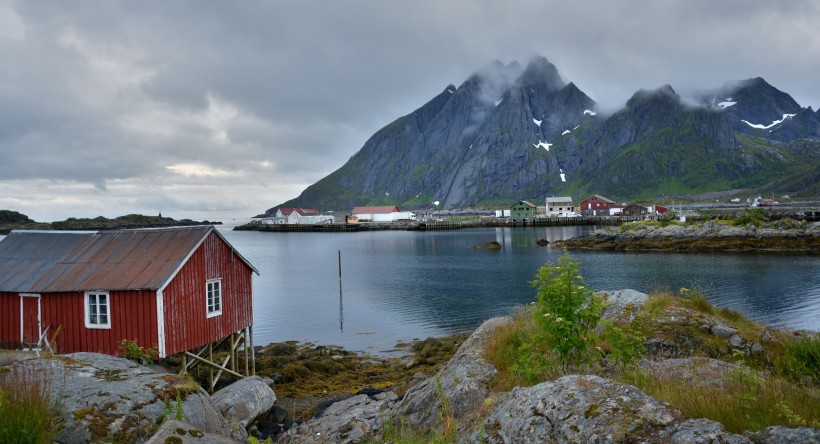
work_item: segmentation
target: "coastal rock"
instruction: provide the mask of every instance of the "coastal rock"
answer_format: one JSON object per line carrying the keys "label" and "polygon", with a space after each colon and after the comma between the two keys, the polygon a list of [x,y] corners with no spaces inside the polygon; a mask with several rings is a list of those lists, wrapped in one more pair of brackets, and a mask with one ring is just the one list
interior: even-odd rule
{"label": "coastal rock", "polygon": [[614,322],[632,322],[636,317],[640,307],[647,301],[648,295],[638,291],[630,289],[624,289],[615,291],[603,291],[597,292],[597,296],[606,301],[606,305],[602,313],[601,320],[610,320]]}
{"label": "coastal rock", "polygon": [[145,442],[151,435],[155,427],[165,419],[181,417],[197,429],[209,433],[224,434],[224,420],[206,392],[186,378],[168,374],[160,374],[126,359],[95,353],[75,353],[49,359],[41,358],[17,362],[22,370],[45,380],[52,399],[59,399],[63,426],[54,441],[64,443],[79,443],[95,441]]}
{"label": "coastal rock", "polygon": [[447,401],[451,410],[450,414],[457,420],[477,411],[490,393],[490,385],[498,371],[483,358],[483,351],[495,328],[510,321],[507,316],[484,321],[461,346],[450,361],[440,369],[436,377],[431,377],[415,386],[407,392],[399,405],[395,409],[395,417],[402,417],[406,424],[416,428],[431,429],[438,425],[440,412],[442,408],[441,392]]}
{"label": "coastal rock", "polygon": [[352,443],[359,442],[374,432],[382,428],[398,398],[394,392],[383,392],[372,396],[360,394],[332,404],[319,416],[288,430],[278,442],[287,443]]}
{"label": "coastal rock", "polygon": [[721,338],[730,338],[737,333],[737,329],[729,327],[724,324],[720,323],[716,323],[710,327],[710,331],[712,335]]}
{"label": "coastal rock", "polygon": [[273,407],[276,397],[268,383],[258,376],[252,376],[240,380],[214,393],[211,398],[218,409],[226,419],[239,421],[245,428],[259,416],[267,412]]}
{"label": "coastal rock", "polygon": [[720,423],[702,419],[680,422],[681,413],[630,385],[619,384],[605,378],[587,375],[569,375],[528,388],[515,388],[507,399],[500,402],[495,410],[482,424],[480,431],[475,431],[470,438],[472,442],[506,443],[535,442],[587,443],[592,442],[654,442],[751,444],[747,438],[727,432]]}
{"label": "coastal rock", "polygon": [[216,434],[204,432],[190,424],[186,422],[175,420],[171,420],[163,423],[154,435],[145,444],[166,444],[170,443],[181,444],[213,443],[214,444],[232,444],[246,441],[239,441]]}
{"label": "coastal rock", "polygon": [[673,444],[753,444],[748,439],[740,435],[733,434],[726,431],[723,425],[717,422],[702,418],[698,419],[691,419],[684,422],[677,426],[671,436],[670,441]]}
{"label": "coastal rock", "polygon": [[794,429],[781,426],[772,426],[761,431],[750,435],[751,440],[756,444],[793,444],[816,443],[820,443],[820,429],[816,428],[803,427]]}
{"label": "coastal rock", "polygon": [[703,357],[692,357],[688,358],[667,359],[659,361],[641,360],[638,367],[660,380],[692,381],[693,384],[715,387],[723,386],[737,378],[738,372],[751,372],[750,367],[729,363],[715,359]]}

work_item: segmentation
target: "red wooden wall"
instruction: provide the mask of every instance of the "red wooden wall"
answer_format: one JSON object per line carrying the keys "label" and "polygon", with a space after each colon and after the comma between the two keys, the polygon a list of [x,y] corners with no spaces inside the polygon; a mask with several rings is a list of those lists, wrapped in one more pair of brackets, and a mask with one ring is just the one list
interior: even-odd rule
{"label": "red wooden wall", "polygon": [[[147,348],[158,346],[158,331],[156,313],[156,292],[147,290],[137,291],[109,291],[111,329],[90,329],[85,327],[84,292],[44,293],[40,295],[42,330],[49,326],[48,337],[58,353],[70,353],[82,351],[97,352],[114,355],[122,355],[118,345],[123,339],[136,340],[140,346]],[[20,338],[20,318],[19,293],[0,293],[0,312],[4,318],[0,329],[0,340],[17,342]],[[58,326],[60,330],[55,339]],[[13,321],[8,324],[7,319]]]}
{"label": "red wooden wall", "polygon": [[18,293],[0,292],[0,345],[10,347],[15,346],[20,340],[20,297]]}
{"label": "red wooden wall", "polygon": [[[163,291],[165,326],[165,354],[168,356],[208,344],[252,325],[253,321],[252,304],[252,271],[216,234],[211,233],[183,267],[177,275]],[[206,318],[206,280],[222,278],[222,315]]]}

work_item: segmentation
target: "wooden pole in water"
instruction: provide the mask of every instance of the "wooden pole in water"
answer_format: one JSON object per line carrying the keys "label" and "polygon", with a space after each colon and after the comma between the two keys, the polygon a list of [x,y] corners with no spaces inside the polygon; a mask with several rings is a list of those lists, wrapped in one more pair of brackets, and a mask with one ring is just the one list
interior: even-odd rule
{"label": "wooden pole in water", "polygon": [[339,281],[340,296],[339,299],[339,313],[340,331],[343,331],[343,304],[342,281],[341,257],[341,251],[338,250],[338,259]]}

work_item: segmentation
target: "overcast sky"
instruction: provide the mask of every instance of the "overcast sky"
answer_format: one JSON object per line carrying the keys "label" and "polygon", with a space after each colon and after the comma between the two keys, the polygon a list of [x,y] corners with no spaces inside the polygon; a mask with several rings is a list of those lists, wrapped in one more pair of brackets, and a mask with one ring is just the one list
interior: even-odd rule
{"label": "overcast sky", "polygon": [[769,1],[746,0],[592,1],[326,1],[18,1],[0,0],[0,209],[17,210],[39,221],[136,213],[209,220],[252,216],[298,195],[306,187],[343,165],[377,129],[421,106],[451,83],[457,86],[492,60],[525,64],[534,55],[542,55],[555,64],[564,80],[575,84],[606,109],[620,107],[636,90],[670,84],[679,92],[718,87],[727,81],[761,76],[805,106],[820,106],[820,2],[815,0]]}

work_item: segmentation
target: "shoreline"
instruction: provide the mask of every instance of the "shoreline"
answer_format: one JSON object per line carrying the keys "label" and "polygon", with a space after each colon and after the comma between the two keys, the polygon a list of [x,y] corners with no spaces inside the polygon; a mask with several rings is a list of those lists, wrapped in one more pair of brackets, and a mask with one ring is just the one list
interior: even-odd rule
{"label": "shoreline", "polygon": [[607,227],[579,237],[554,242],[553,246],[561,248],[576,249],[618,251],[687,252],[768,253],[808,254],[813,255],[820,253],[820,222],[811,223],[785,220],[760,224],[737,225],[714,221],[687,224],[671,223],[665,225],[655,221],[624,224],[616,228]]}

